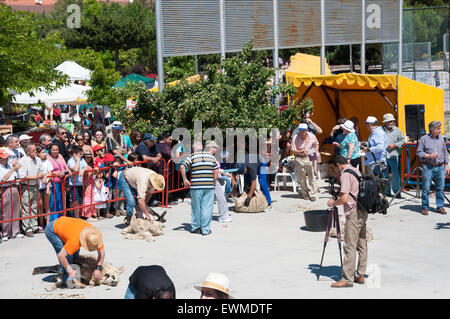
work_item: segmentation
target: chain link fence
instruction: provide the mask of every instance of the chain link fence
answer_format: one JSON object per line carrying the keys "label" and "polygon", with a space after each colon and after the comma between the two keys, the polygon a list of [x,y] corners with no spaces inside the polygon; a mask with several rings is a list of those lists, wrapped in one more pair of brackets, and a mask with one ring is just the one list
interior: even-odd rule
{"label": "chain link fence", "polygon": [[[445,90],[445,111],[450,113],[450,84],[449,77],[450,17],[450,6],[443,6],[439,7],[413,8],[403,9],[403,62],[402,71],[404,76]],[[396,74],[398,70],[398,44],[394,43],[388,43],[383,46],[383,66],[385,74]]]}

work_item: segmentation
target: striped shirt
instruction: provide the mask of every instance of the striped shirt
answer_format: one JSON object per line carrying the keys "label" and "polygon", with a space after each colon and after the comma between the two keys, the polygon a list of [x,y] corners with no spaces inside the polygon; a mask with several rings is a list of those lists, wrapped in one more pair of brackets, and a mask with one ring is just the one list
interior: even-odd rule
{"label": "striped shirt", "polygon": [[200,151],[192,154],[184,160],[183,165],[191,170],[191,189],[210,189],[214,188],[214,171],[219,168],[218,164],[214,156],[208,152]]}

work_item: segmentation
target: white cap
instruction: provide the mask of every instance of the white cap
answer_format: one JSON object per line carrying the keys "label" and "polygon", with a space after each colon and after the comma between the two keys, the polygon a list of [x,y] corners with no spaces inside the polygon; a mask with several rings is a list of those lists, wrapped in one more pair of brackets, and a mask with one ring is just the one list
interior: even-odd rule
{"label": "white cap", "polygon": [[300,125],[299,123],[298,129],[301,130],[306,130],[308,129],[308,125],[305,123],[301,123]]}
{"label": "white cap", "polygon": [[352,121],[348,120],[346,121],[345,122],[345,123],[340,125],[340,127],[352,133],[355,132],[354,127],[354,123]]}
{"label": "white cap", "polygon": [[373,124],[378,123],[378,122],[377,118],[372,116],[368,116],[368,117],[365,122],[366,123]]}
{"label": "white cap", "polygon": [[19,138],[19,141],[27,140],[32,139],[32,137],[26,134],[22,134]]}

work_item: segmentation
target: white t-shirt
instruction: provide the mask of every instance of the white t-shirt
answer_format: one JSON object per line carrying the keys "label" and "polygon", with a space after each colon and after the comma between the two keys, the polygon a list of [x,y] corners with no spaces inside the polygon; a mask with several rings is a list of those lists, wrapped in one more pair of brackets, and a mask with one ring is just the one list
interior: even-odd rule
{"label": "white t-shirt", "polygon": [[[53,167],[49,160],[41,160],[41,164],[42,163],[39,170],[39,173],[44,173],[47,177],[49,174],[53,169]],[[39,189],[45,189],[46,187],[49,182],[47,179],[47,183],[44,184],[41,179],[40,181],[39,179]]]}

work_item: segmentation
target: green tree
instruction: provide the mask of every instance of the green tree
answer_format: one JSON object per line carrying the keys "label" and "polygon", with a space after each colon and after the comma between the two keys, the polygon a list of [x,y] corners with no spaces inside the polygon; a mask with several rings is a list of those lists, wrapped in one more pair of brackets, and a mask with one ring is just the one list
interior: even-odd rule
{"label": "green tree", "polygon": [[[272,104],[272,94],[281,92],[293,94],[297,91],[292,85],[276,88],[273,92],[270,82],[275,73],[273,68],[266,68],[263,63],[263,52],[255,51],[249,43],[239,55],[227,58],[220,64],[214,64],[206,66],[207,79],[199,82],[190,84],[182,80],[179,85],[167,87],[161,92],[153,94],[140,85],[133,91],[116,90],[115,97],[121,96],[111,108],[115,117],[124,122],[130,128],[143,127],[155,134],[181,127],[192,130],[194,121],[200,119],[203,123],[203,129],[210,128],[265,128],[269,129],[275,127],[282,129],[293,125],[293,120],[298,114],[293,111],[284,112],[280,115],[277,107]],[[133,111],[124,111],[125,97],[137,99],[137,108]]]}
{"label": "green tree", "polygon": [[112,50],[115,54],[115,64],[116,70],[119,70],[120,62],[119,54],[121,50],[129,50],[135,48],[147,47],[155,38],[155,32],[154,13],[145,2],[141,0],[122,6],[116,3],[113,3],[109,5],[105,2],[100,3],[95,0],[86,0],[83,5],[81,24],[81,28],[66,28],[61,32],[67,46],[71,48],[79,48],[90,47],[97,51]]}
{"label": "green tree", "polygon": [[30,91],[42,86],[46,89],[50,90],[62,85],[66,82],[67,78],[60,75],[57,71],[53,70],[56,66],[54,61],[58,60],[64,52],[57,47],[61,42],[57,35],[49,35],[44,38],[39,38],[37,30],[40,28],[32,14],[27,12],[13,11],[7,6],[0,5],[0,51],[0,67],[2,74],[0,78],[0,98],[3,103],[7,102],[9,98],[8,88],[18,92]]}

